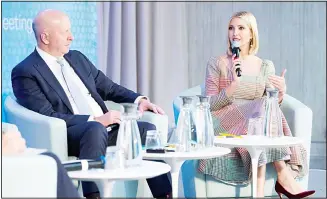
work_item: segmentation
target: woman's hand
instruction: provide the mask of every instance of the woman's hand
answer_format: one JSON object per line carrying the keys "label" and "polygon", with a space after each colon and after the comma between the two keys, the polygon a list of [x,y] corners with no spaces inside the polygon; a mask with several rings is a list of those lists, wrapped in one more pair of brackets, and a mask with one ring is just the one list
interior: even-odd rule
{"label": "woman's hand", "polygon": [[284,77],[287,71],[285,68],[282,72],[281,76],[273,75],[269,76],[268,78],[270,82],[271,82],[273,86],[279,90],[279,103],[281,103],[286,92],[286,86],[285,79]]}

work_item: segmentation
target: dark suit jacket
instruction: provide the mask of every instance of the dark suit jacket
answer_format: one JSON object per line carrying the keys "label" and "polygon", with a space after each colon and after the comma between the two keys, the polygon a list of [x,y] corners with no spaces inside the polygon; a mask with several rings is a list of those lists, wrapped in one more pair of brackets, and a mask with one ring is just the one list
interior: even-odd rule
{"label": "dark suit jacket", "polygon": [[[64,119],[68,127],[88,121],[89,115],[74,115],[71,105],[62,87],[50,69],[41,57],[36,50],[11,70],[12,72],[11,76],[13,91],[19,104],[29,109],[44,115]],[[71,50],[64,56],[89,91],[91,95],[100,106],[105,114],[108,111],[105,105],[104,101],[109,100],[118,103],[126,102],[129,103],[133,103],[140,94],[136,93],[121,86],[115,83],[107,77],[90,62],[87,57],[80,52],[79,51]]]}

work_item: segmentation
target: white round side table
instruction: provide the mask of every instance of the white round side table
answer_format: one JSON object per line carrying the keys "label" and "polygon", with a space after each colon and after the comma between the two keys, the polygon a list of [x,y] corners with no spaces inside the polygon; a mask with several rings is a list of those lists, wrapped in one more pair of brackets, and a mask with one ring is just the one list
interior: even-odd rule
{"label": "white round side table", "polygon": [[162,160],[166,162],[166,163],[170,165],[171,169],[173,196],[174,198],[181,197],[185,197],[181,194],[178,194],[178,182],[179,174],[182,164],[187,160],[208,159],[217,157],[230,153],[231,150],[227,148],[217,147],[212,147],[210,148],[200,149],[196,151],[186,152],[177,152],[155,153],[146,153],[144,150],[143,159],[156,160]]}
{"label": "white round side table", "polygon": [[122,169],[107,169],[109,170],[101,169],[93,169],[81,171],[72,171],[68,172],[69,178],[85,181],[94,181],[97,185],[99,189],[100,194],[103,198],[107,198],[112,196],[112,188],[114,180],[136,180],[155,177],[165,173],[167,173],[171,170],[170,166],[164,163],[149,161],[142,160],[141,166],[130,167]]}
{"label": "white round side table", "polygon": [[241,138],[215,138],[214,143],[219,146],[231,148],[238,147],[242,148],[246,148],[249,153],[251,158],[252,170],[252,195],[254,199],[257,194],[257,173],[259,157],[263,150],[267,148],[277,148],[297,145],[302,143],[302,140],[296,137],[285,136],[279,137],[272,137],[274,138],[263,136],[246,136],[246,135]]}

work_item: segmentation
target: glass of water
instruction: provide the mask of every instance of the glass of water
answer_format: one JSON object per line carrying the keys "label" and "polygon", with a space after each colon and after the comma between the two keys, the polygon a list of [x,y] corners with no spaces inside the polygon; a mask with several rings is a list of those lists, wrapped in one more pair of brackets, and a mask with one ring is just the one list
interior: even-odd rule
{"label": "glass of water", "polygon": [[161,145],[160,134],[161,132],[157,130],[151,130],[147,131],[147,132],[145,144],[145,148],[148,149],[160,149],[164,147]]}
{"label": "glass of water", "polygon": [[247,127],[248,132],[247,135],[250,136],[264,136],[264,118],[262,117],[256,117],[254,118],[250,118],[248,124],[248,129]]}
{"label": "glass of water", "polygon": [[109,146],[111,147],[107,147],[106,152],[106,160],[105,167],[106,171],[108,169],[115,169],[119,167],[118,162],[117,156],[118,148],[115,146]]}

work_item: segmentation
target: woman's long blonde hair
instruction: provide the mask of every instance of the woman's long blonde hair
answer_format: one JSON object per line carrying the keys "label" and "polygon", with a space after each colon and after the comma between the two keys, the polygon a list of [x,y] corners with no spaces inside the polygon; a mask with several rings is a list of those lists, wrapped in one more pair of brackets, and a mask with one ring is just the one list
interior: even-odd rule
{"label": "woman's long blonde hair", "polygon": [[[250,42],[249,55],[254,55],[258,52],[259,46],[259,38],[257,24],[256,19],[252,13],[245,11],[240,11],[242,12],[237,12],[233,14],[229,22],[228,27],[229,28],[230,23],[232,20],[233,19],[237,17],[246,21],[249,28],[252,34],[252,38]],[[231,48],[231,43],[228,35],[227,33],[228,46],[227,53],[228,55],[232,55]]]}

